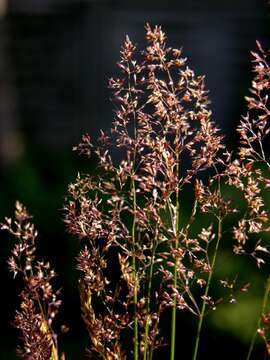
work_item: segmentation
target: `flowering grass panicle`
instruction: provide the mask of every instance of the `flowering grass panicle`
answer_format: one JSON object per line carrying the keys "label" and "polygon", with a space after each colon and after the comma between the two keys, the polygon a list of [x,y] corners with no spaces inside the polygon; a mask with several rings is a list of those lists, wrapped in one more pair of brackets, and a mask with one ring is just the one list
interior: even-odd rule
{"label": "flowering grass panicle", "polygon": [[[84,136],[80,145],[74,149],[87,155],[96,153],[99,161],[101,175],[95,178],[79,175],[76,182],[69,187],[70,198],[66,208],[66,221],[69,231],[85,241],[86,247],[78,258],[78,267],[83,273],[83,292],[91,292],[90,299],[99,299],[107,306],[100,319],[103,325],[99,335],[95,332],[95,338],[113,329],[105,320],[109,316],[113,320],[117,316],[118,322],[112,321],[113,326],[120,326],[112,332],[117,335],[108,346],[118,358],[123,350],[116,343],[128,329],[133,331],[133,358],[152,359],[154,350],[161,344],[159,324],[163,312],[172,307],[171,360],[175,357],[176,309],[188,310],[198,317],[198,330],[194,355],[196,359],[202,323],[207,307],[215,308],[216,304],[209,292],[220,242],[223,236],[222,223],[227,216],[238,211],[232,201],[224,197],[222,190],[223,182],[242,191],[248,207],[246,214],[231,231],[236,241],[234,252],[242,254],[248,231],[257,233],[266,230],[268,215],[264,207],[258,183],[263,177],[261,170],[254,168],[252,163],[243,158],[244,121],[239,127],[242,143],[239,153],[239,158],[235,158],[225,150],[219,130],[213,122],[203,76],[195,76],[181,50],[167,47],[165,34],[160,27],[146,24],[146,48],[141,52],[127,36],[121,51],[120,76],[109,81],[117,109],[110,134],[102,132],[97,147],[92,144],[89,136]],[[183,220],[182,199],[186,189],[193,190],[193,203],[187,220]],[[117,270],[117,285],[112,285],[113,281],[107,273],[111,255],[118,252],[115,262]],[[202,212],[208,216],[208,226],[194,233],[193,224]],[[115,146],[121,150],[122,159],[119,164],[112,160],[111,149]],[[214,173],[208,185],[201,182],[200,171],[206,171]],[[264,259],[256,256],[258,251],[267,250],[258,242],[252,254],[260,265]],[[87,325],[90,333],[99,328],[88,321]],[[92,300],[89,313],[95,314],[95,306]],[[93,286],[89,282],[89,277],[99,279]],[[226,289],[228,282],[222,280]],[[115,302],[119,302],[122,306],[115,306]]]}
{"label": "flowering grass panicle", "polygon": [[[20,331],[21,344],[18,348],[18,354],[22,359],[45,360],[59,360],[58,351],[57,336],[53,328],[53,321],[59,310],[61,303],[58,290],[54,290],[53,285],[53,281],[56,275],[48,262],[39,261],[36,257],[36,242],[38,233],[31,221],[31,217],[24,206],[20,203],[16,201],[15,219],[7,218],[4,224],[1,225],[1,229],[6,230],[16,238],[17,242],[8,261],[9,268],[15,277],[20,277],[24,286],[20,296],[21,301],[20,305],[20,309],[16,311],[14,325]],[[60,360],[64,360],[64,355],[62,355]]]}
{"label": "flowering grass panicle", "polygon": [[[269,53],[257,43],[259,53],[253,53],[255,78],[252,83],[251,95],[247,97],[248,113],[239,124],[240,145],[238,153],[229,152],[223,143],[223,137],[213,120],[203,76],[197,76],[189,67],[181,49],[167,47],[165,34],[159,26],[152,27],[146,23],[146,47],[140,51],[127,35],[121,50],[119,77],[110,79],[109,84],[116,108],[110,133],[101,132],[97,144],[93,144],[90,135],[84,135],[81,143],[73,149],[89,157],[96,154],[100,171],[94,176],[79,174],[74,183],[69,185],[69,193],[65,205],[65,221],[68,232],[80,239],[82,247],[77,259],[82,315],[90,340],[88,352],[89,356],[108,360],[133,359],[153,360],[162,344],[170,343],[170,360],[176,359],[176,315],[178,311],[186,311],[196,318],[197,324],[192,360],[198,359],[201,332],[206,314],[226,300],[232,304],[236,302],[236,292],[248,292],[250,284],[237,282],[238,274],[232,279],[217,279],[227,296],[216,298],[215,294],[217,260],[224,241],[232,243],[231,255],[249,255],[260,268],[267,260],[268,249],[263,240],[263,235],[270,231],[269,216],[263,197],[264,192],[270,185],[267,174],[270,168],[264,147],[269,131],[269,102],[270,74],[268,62]],[[21,272],[28,288],[22,293],[22,311],[16,315],[16,324],[23,332],[25,341],[24,352],[48,354],[48,359],[57,360],[57,342],[51,324],[60,304],[57,293],[52,290],[51,284],[54,274],[46,263],[35,262],[34,243],[37,235],[23,207],[18,203],[14,230],[10,219],[3,226],[20,240],[9,263],[15,274]],[[257,328],[251,341],[247,360],[251,357],[257,333],[263,338],[269,351],[270,347],[268,338],[269,314],[267,308],[270,287],[268,279]],[[171,312],[171,331],[168,337],[162,334],[161,321],[167,312]],[[241,206],[228,194],[228,189],[240,194]],[[43,309],[35,306],[40,296],[49,305]],[[34,337],[28,331],[34,332],[38,351],[28,339]],[[21,253],[25,254],[25,265],[17,265]],[[122,157],[119,162],[113,158],[117,149]],[[230,228],[225,226],[230,218]],[[190,195],[187,203],[187,191]]]}

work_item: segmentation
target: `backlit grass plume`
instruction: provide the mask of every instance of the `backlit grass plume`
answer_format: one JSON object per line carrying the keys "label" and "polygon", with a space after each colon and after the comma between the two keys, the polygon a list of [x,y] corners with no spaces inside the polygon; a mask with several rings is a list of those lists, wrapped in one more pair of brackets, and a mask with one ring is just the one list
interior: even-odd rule
{"label": "backlit grass plume", "polygon": [[[159,322],[163,312],[171,307],[171,359],[175,359],[176,309],[189,311],[198,317],[198,332],[194,353],[194,360],[197,356],[201,328],[206,308],[215,308],[216,304],[209,294],[210,285],[223,232],[222,224],[225,217],[237,211],[232,203],[222,195],[221,182],[244,190],[249,211],[233,230],[233,235],[236,239],[235,252],[241,253],[247,237],[245,225],[250,224],[247,231],[260,232],[269,217],[263,206],[258,183],[262,178],[260,170],[254,170],[252,161],[242,156],[246,150],[240,149],[240,158],[233,158],[224,148],[219,130],[213,121],[203,77],[194,75],[180,49],[167,47],[165,33],[157,26],[153,28],[146,24],[146,48],[141,52],[127,36],[122,49],[119,65],[120,73],[118,78],[110,79],[109,83],[117,109],[110,134],[102,132],[97,147],[92,144],[90,136],[86,135],[76,150],[89,156],[94,152],[99,159],[100,175],[95,177],[79,175],[75,183],[69,186],[70,197],[66,207],[66,223],[70,232],[83,240],[85,246],[78,258],[78,267],[83,275],[80,281],[83,314],[92,342],[92,352],[101,354],[104,359],[129,358],[131,353],[134,359],[152,359],[155,349],[163,342],[160,336]],[[182,210],[186,205],[182,200],[184,191],[190,191],[194,196],[188,219],[182,217]],[[208,214],[208,225],[195,233],[192,226],[199,212]],[[115,146],[123,156],[121,162],[113,161],[111,153]],[[209,183],[203,184],[200,173],[206,170],[213,175]],[[255,255],[256,250],[263,250],[257,246],[253,254],[259,265],[263,260]],[[242,122],[239,128],[243,145],[244,132]],[[103,304],[102,311],[98,312],[99,304]],[[131,342],[121,341],[128,336]],[[111,275],[112,262],[115,273]]]}
{"label": "backlit grass plume", "polygon": [[[95,143],[87,133],[75,148],[79,153],[98,158],[99,167],[96,176],[79,174],[74,183],[70,184],[64,209],[67,231],[81,240],[81,250],[77,257],[77,268],[80,273],[79,285],[82,315],[89,337],[88,355],[92,358],[107,360],[134,359],[151,360],[159,356],[159,346],[167,344],[170,350],[170,360],[176,359],[176,340],[182,336],[176,332],[177,312],[186,311],[197,321],[192,360],[198,359],[201,332],[206,314],[223,302],[236,303],[239,292],[246,293],[251,285],[242,281],[236,273],[233,278],[217,278],[218,256],[225,246],[232,257],[246,254],[246,261],[255,261],[259,269],[269,259],[264,237],[270,230],[268,210],[264,202],[264,194],[270,186],[269,173],[270,167],[265,146],[269,132],[269,102],[268,97],[270,85],[269,54],[257,43],[258,53],[253,52],[254,74],[250,96],[246,97],[249,109],[237,129],[240,136],[240,145],[237,153],[229,152],[223,143],[223,138],[213,119],[203,77],[194,74],[181,50],[166,46],[166,37],[160,26],[152,27],[146,24],[146,47],[140,51],[127,35],[121,50],[118,77],[108,80],[115,106],[114,119],[109,133],[101,132],[100,138]],[[9,263],[14,273],[21,273],[27,286],[22,295],[22,309],[17,313],[15,324],[23,333],[24,344],[20,354],[26,359],[57,359],[58,354],[56,336],[51,327],[53,316],[57,313],[60,301],[50,284],[54,274],[47,264],[38,261],[33,266],[36,234],[24,209],[18,202],[16,215],[15,230],[8,218],[4,227],[20,240]],[[257,334],[264,339],[268,353],[270,348],[268,299],[270,290],[268,278],[261,311],[246,359],[250,358]],[[163,334],[161,321],[170,312],[170,335]],[[24,265],[17,265],[22,253],[25,257]],[[222,297],[216,296],[216,287],[222,288]],[[46,307],[38,306],[40,297],[45,301]],[[122,160],[114,159],[117,152]]]}
{"label": "backlit grass plume", "polygon": [[[58,312],[61,302],[58,290],[54,290],[53,281],[56,275],[48,262],[39,261],[36,256],[36,242],[38,233],[31,221],[31,217],[24,206],[20,203],[16,201],[15,219],[7,218],[1,229],[6,230],[15,237],[17,241],[12,251],[12,255],[8,261],[9,268],[15,277],[20,277],[23,283],[23,289],[20,295],[21,302],[20,307],[16,312],[14,324],[20,333],[21,343],[18,348],[18,354],[22,359],[29,360],[59,360],[58,349],[57,336],[53,328],[54,319]],[[64,360],[64,355],[62,355],[60,360]]]}

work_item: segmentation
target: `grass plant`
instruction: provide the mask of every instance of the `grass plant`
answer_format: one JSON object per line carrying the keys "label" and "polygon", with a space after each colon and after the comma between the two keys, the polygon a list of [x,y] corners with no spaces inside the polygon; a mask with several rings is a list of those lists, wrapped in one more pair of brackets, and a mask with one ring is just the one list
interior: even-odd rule
{"label": "grass plant", "polygon": [[[95,143],[87,133],[75,150],[88,157],[96,156],[99,164],[99,175],[80,174],[69,187],[64,209],[64,220],[68,232],[79,239],[82,247],[77,259],[82,315],[89,337],[88,355],[92,358],[107,360],[134,359],[152,360],[158,357],[160,346],[170,343],[170,360],[180,359],[182,355],[176,353],[176,343],[182,340],[176,329],[179,312],[188,312],[197,320],[197,334],[194,340],[193,360],[199,359],[199,348],[205,316],[227,300],[234,304],[238,292],[247,292],[248,284],[215,277],[217,262],[224,241],[231,243],[231,257],[246,255],[246,261],[255,261],[259,268],[269,261],[268,250],[261,237],[269,231],[269,215],[262,196],[263,189],[270,187],[270,165],[265,147],[270,129],[269,122],[270,109],[268,96],[270,87],[269,53],[257,41],[257,52],[252,52],[254,77],[247,101],[248,111],[237,128],[240,139],[238,151],[233,153],[226,148],[220,131],[213,120],[203,76],[197,76],[189,66],[182,50],[166,46],[166,37],[160,26],[152,27],[146,24],[146,47],[141,51],[127,36],[121,50],[119,77],[108,80],[115,106],[114,118],[110,133],[101,132],[100,138]],[[54,318],[61,304],[59,291],[54,290],[53,279],[55,275],[49,264],[36,259],[35,251],[37,233],[25,208],[18,201],[14,221],[8,217],[2,227],[15,236],[17,242],[8,263],[14,276],[21,275],[25,286],[21,294],[21,307],[15,315],[15,326],[21,331],[21,343],[18,353],[22,359],[60,359],[56,333],[53,329]],[[268,327],[270,315],[267,311],[270,284],[268,279],[260,318],[248,352],[247,360],[251,358],[256,335],[264,339],[268,353],[270,348]],[[171,335],[165,339],[162,334],[161,319],[171,311]],[[226,187],[235,189],[246,205],[240,209],[236,200],[226,196]],[[221,287],[225,297],[216,299],[212,293],[213,287]],[[223,223],[232,216],[232,227],[224,229]],[[184,195],[188,190],[192,204],[185,204]],[[117,150],[122,156],[120,160],[113,158]]]}

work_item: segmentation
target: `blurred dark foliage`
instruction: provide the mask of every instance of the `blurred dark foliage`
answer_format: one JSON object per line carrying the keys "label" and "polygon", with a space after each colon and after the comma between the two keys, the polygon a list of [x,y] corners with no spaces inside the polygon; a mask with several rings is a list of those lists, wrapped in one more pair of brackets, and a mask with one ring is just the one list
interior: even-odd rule
{"label": "blurred dark foliage", "polygon": [[[95,138],[101,128],[109,129],[112,118],[113,105],[109,102],[110,96],[106,80],[115,74],[120,46],[126,33],[139,44],[143,39],[144,25],[147,21],[153,24],[161,24],[168,35],[170,44],[177,47],[182,46],[192,68],[199,74],[206,74],[206,84],[209,90],[215,120],[227,137],[226,141],[233,146],[237,138],[234,129],[245,109],[244,97],[247,93],[251,77],[250,50],[255,49],[255,40],[259,39],[265,47],[269,47],[269,10],[265,0],[187,1],[150,1],[64,0],[22,1],[13,0],[1,7],[0,30],[0,168],[1,174],[0,219],[12,214],[16,198],[23,202],[35,216],[35,221],[40,233],[40,254],[51,262],[59,275],[59,283],[63,288],[64,307],[62,317],[71,331],[64,337],[63,344],[69,359],[84,359],[84,349],[87,345],[87,338],[80,317],[80,310],[75,267],[75,259],[79,246],[78,241],[67,236],[62,221],[62,209],[67,186],[75,177],[78,172],[96,172],[95,164],[83,159],[72,153],[72,146],[79,142],[81,134],[88,132]],[[1,234],[0,269],[2,281],[1,292],[1,332],[0,359],[15,359],[16,335],[11,323],[18,300],[17,291],[7,270],[6,263],[12,243],[6,234]],[[207,359],[237,359],[245,355],[244,346],[240,339],[227,333],[213,331],[203,333],[202,352]],[[185,353],[181,346],[193,345],[194,331],[189,315],[179,320],[179,352]],[[164,332],[169,331],[165,317]]]}

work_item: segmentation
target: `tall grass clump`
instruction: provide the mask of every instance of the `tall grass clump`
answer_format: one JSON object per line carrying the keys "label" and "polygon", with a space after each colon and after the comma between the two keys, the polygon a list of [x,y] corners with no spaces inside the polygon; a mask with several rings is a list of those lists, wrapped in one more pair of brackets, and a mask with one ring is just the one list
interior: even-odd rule
{"label": "tall grass clump", "polygon": [[[224,279],[214,279],[218,258],[225,240],[231,248],[231,256],[246,255],[260,267],[269,260],[267,256],[268,250],[262,239],[264,233],[269,232],[269,215],[263,199],[263,193],[270,185],[268,174],[270,164],[264,148],[269,131],[269,104],[268,95],[270,84],[269,54],[257,43],[257,52],[252,52],[254,77],[247,101],[248,113],[242,119],[237,129],[240,136],[238,153],[229,152],[224,145],[222,135],[213,120],[203,76],[197,76],[189,66],[181,50],[166,46],[166,35],[159,26],[152,27],[146,24],[146,48],[141,52],[127,36],[122,48],[118,77],[108,80],[116,108],[110,133],[102,132],[96,145],[87,133],[75,149],[81,154],[97,157],[100,168],[96,176],[79,174],[75,182],[70,185],[64,209],[64,219],[68,232],[80,239],[82,249],[77,258],[82,316],[90,339],[88,353],[92,358],[150,360],[158,357],[160,346],[168,343],[170,350],[170,360],[176,359],[176,339],[182,339],[176,330],[177,312],[188,311],[197,321],[192,360],[198,359],[201,334],[206,314],[221,302],[211,291],[215,285],[228,290],[228,301],[234,303],[236,291],[247,292],[249,284],[241,284]],[[51,326],[51,311],[48,305],[45,310],[39,305],[39,296],[44,297],[43,285],[49,286],[49,296],[53,296],[50,284],[52,273],[44,270],[48,265],[38,262],[38,266],[20,269],[27,287],[22,294],[23,311],[39,311],[39,321],[28,326],[28,333],[16,316],[15,324],[22,332],[25,351],[20,353],[24,359],[57,359],[57,342]],[[257,334],[263,338],[269,351],[270,338],[268,329],[270,317],[267,307],[270,288],[268,279],[261,311],[246,359],[251,357]],[[37,357],[27,341],[33,325],[37,332],[45,332],[47,355]],[[8,218],[4,226],[20,240],[8,264],[16,274],[19,270],[16,260],[28,245],[21,248],[25,238],[21,231],[13,230]],[[171,327],[170,336],[163,338],[160,320],[170,311]],[[241,206],[229,194],[228,188],[240,194]],[[53,297],[53,308],[56,315],[60,302]],[[33,292],[30,286],[33,275],[38,284]],[[113,160],[117,149],[122,160]],[[190,193],[190,202],[186,202],[186,192]],[[21,226],[16,216],[16,227]],[[51,303],[46,297],[45,304]],[[29,258],[31,263],[33,248]]]}

